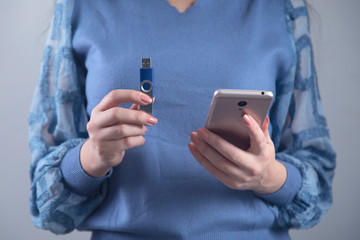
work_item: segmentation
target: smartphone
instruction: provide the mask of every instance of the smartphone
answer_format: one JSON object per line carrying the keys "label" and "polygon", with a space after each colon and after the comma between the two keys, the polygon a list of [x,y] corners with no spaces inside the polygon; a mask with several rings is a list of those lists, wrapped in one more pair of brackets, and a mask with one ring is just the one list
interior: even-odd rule
{"label": "smartphone", "polygon": [[224,89],[220,89],[215,91],[213,97],[208,114],[205,127],[209,130],[215,133],[234,145],[246,151],[250,146],[250,140],[247,129],[245,127],[242,122],[242,117],[246,114],[252,116],[261,127],[269,110],[273,97],[273,93],[270,91],[237,90]]}

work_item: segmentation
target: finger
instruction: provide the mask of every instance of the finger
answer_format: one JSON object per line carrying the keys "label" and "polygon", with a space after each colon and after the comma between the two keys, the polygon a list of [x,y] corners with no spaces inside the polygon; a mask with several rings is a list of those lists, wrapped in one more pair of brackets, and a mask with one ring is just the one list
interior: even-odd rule
{"label": "finger", "polygon": [[125,108],[115,107],[108,110],[101,112],[97,113],[96,120],[96,124],[98,128],[106,127],[110,126],[114,124],[121,123],[133,124],[151,126],[157,123],[157,119],[153,117],[142,111],[131,110]]}
{"label": "finger", "polygon": [[134,136],[142,136],[146,134],[147,129],[145,126],[129,124],[120,124],[116,125],[113,125],[105,128],[101,128],[96,134],[96,136],[90,136],[92,137],[94,141],[105,141],[118,140],[122,138]]}
{"label": "finger", "polygon": [[223,172],[218,169],[209,161],[201,154],[195,146],[194,143],[189,143],[188,146],[191,153],[198,162],[208,171],[215,177],[222,182],[227,182],[229,177]]}
{"label": "finger", "polygon": [[242,173],[239,166],[235,164],[227,159],[221,154],[201,139],[199,137],[197,133],[193,132],[191,135],[191,141],[192,141],[194,145],[201,154],[203,156],[214,166],[221,171],[230,176],[240,176]]}
{"label": "finger", "polygon": [[121,138],[123,139],[115,140],[111,141],[113,146],[121,151],[126,150],[144,145],[145,143],[145,138],[142,136],[130,136],[132,137]]}
{"label": "finger", "polygon": [[119,140],[121,145],[123,146],[123,150],[125,150],[141,146],[145,144],[145,138],[142,136],[132,136],[134,137],[129,137],[123,138]]}
{"label": "finger", "polygon": [[269,119],[266,115],[266,118],[264,120],[261,128],[264,133],[268,128],[269,124]]}
{"label": "finger", "polygon": [[266,138],[263,131],[257,123],[250,115],[246,114],[245,114],[242,119],[243,122],[245,127],[247,128],[249,134],[251,146],[253,147],[254,143],[257,148],[258,146],[260,150],[261,149],[265,147],[267,143]]}
{"label": "finger", "polygon": [[118,89],[112,91],[104,97],[100,103],[94,108],[99,111],[104,111],[118,106],[119,104],[124,103],[128,103],[130,102],[141,105],[146,105],[151,103],[152,99],[146,95],[140,92],[134,90],[130,90]]}
{"label": "finger", "polygon": [[104,142],[100,142],[100,143],[97,147],[97,149],[101,149],[101,155],[105,155],[106,156],[108,154],[112,155],[115,153],[120,153],[126,150],[140,146],[144,145],[146,139],[142,136],[130,136],[132,137],[128,137],[117,140],[108,141]]}
{"label": "finger", "polygon": [[131,110],[139,110],[139,105],[137,104],[133,104],[130,109]]}
{"label": "finger", "polygon": [[249,167],[249,163],[245,160],[250,158],[249,153],[240,149],[235,146],[214,133],[213,133],[205,128],[200,128],[197,132],[198,134],[201,138],[203,140],[212,147],[220,153],[226,158],[235,164],[243,168],[247,168]]}
{"label": "finger", "polygon": [[272,141],[269,133],[268,126],[269,128],[269,123],[270,121],[268,117],[266,115],[266,117],[263,124],[262,129],[263,132],[268,142],[271,141]]}

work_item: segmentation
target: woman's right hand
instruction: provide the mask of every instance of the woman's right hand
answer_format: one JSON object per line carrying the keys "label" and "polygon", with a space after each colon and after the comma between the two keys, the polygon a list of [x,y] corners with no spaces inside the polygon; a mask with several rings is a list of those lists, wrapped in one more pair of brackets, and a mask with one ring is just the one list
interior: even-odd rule
{"label": "woman's right hand", "polygon": [[[143,145],[146,142],[144,136],[147,130],[146,126],[151,126],[157,123],[157,119],[138,109],[140,105],[146,105],[151,103],[152,99],[146,95],[134,90],[123,90],[114,90],[105,96],[101,102],[94,108],[91,114],[91,118],[87,125],[87,129],[89,134],[89,138],[83,145],[80,152],[80,159],[83,169],[90,175],[94,177],[103,177],[111,168],[120,164],[125,154],[125,150]],[[129,103],[134,103],[130,109],[118,107],[120,103]]]}

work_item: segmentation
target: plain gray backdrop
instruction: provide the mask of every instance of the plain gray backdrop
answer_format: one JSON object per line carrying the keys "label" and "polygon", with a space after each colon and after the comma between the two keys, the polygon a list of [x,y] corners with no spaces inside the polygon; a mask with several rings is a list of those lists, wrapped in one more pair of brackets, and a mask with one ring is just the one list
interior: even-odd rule
{"label": "plain gray backdrop", "polygon": [[[359,105],[360,87],[360,0],[309,0],[314,10],[311,16],[311,29],[320,88],[325,112],[327,116],[331,137],[338,154],[336,174],[333,187],[334,191],[334,204],[321,223],[309,230],[291,230],[292,239],[359,239],[360,233],[360,191],[359,186],[360,180],[359,135],[360,109]],[[56,236],[46,231],[37,229],[32,224],[29,212],[29,196],[30,190],[29,172],[30,156],[28,148],[27,123],[27,116],[33,92],[38,75],[45,38],[45,32],[51,17],[51,0],[0,0],[0,130],[0,146],[1,150],[0,175],[0,239],[4,240],[13,239],[36,239],[40,240],[57,239],[81,240],[90,238],[90,233],[76,232],[63,236]]]}

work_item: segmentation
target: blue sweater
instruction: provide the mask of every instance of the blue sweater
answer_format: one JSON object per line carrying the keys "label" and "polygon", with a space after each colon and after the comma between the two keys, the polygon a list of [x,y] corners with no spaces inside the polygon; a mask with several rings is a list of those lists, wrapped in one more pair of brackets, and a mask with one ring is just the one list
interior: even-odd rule
{"label": "blue sweater", "polygon": [[[326,122],[322,114],[308,31],[306,9],[302,1],[228,1],[198,1],[182,15],[165,1],[112,1],[58,0],[53,22],[44,56],[42,69],[29,118],[30,132],[30,146],[34,158],[31,166],[32,190],[32,213],[35,225],[59,233],[68,232],[75,228],[94,231],[93,239],[288,239],[288,227],[308,227],[317,224],[331,204],[331,183],[335,162],[335,155],[329,140]],[[277,152],[276,158],[287,168],[287,178],[283,187],[271,195],[257,195],[250,191],[236,191],[226,187],[198,164],[188,151],[189,134],[204,125],[212,94],[217,88],[270,90],[276,94],[270,113],[272,136]],[[93,108],[113,89],[139,89],[139,69],[141,57],[151,57],[156,77],[154,114],[160,122],[147,130],[145,146],[128,150],[122,163],[102,178],[94,178],[86,174],[80,165],[79,156],[81,145],[87,137],[86,124]]]}

